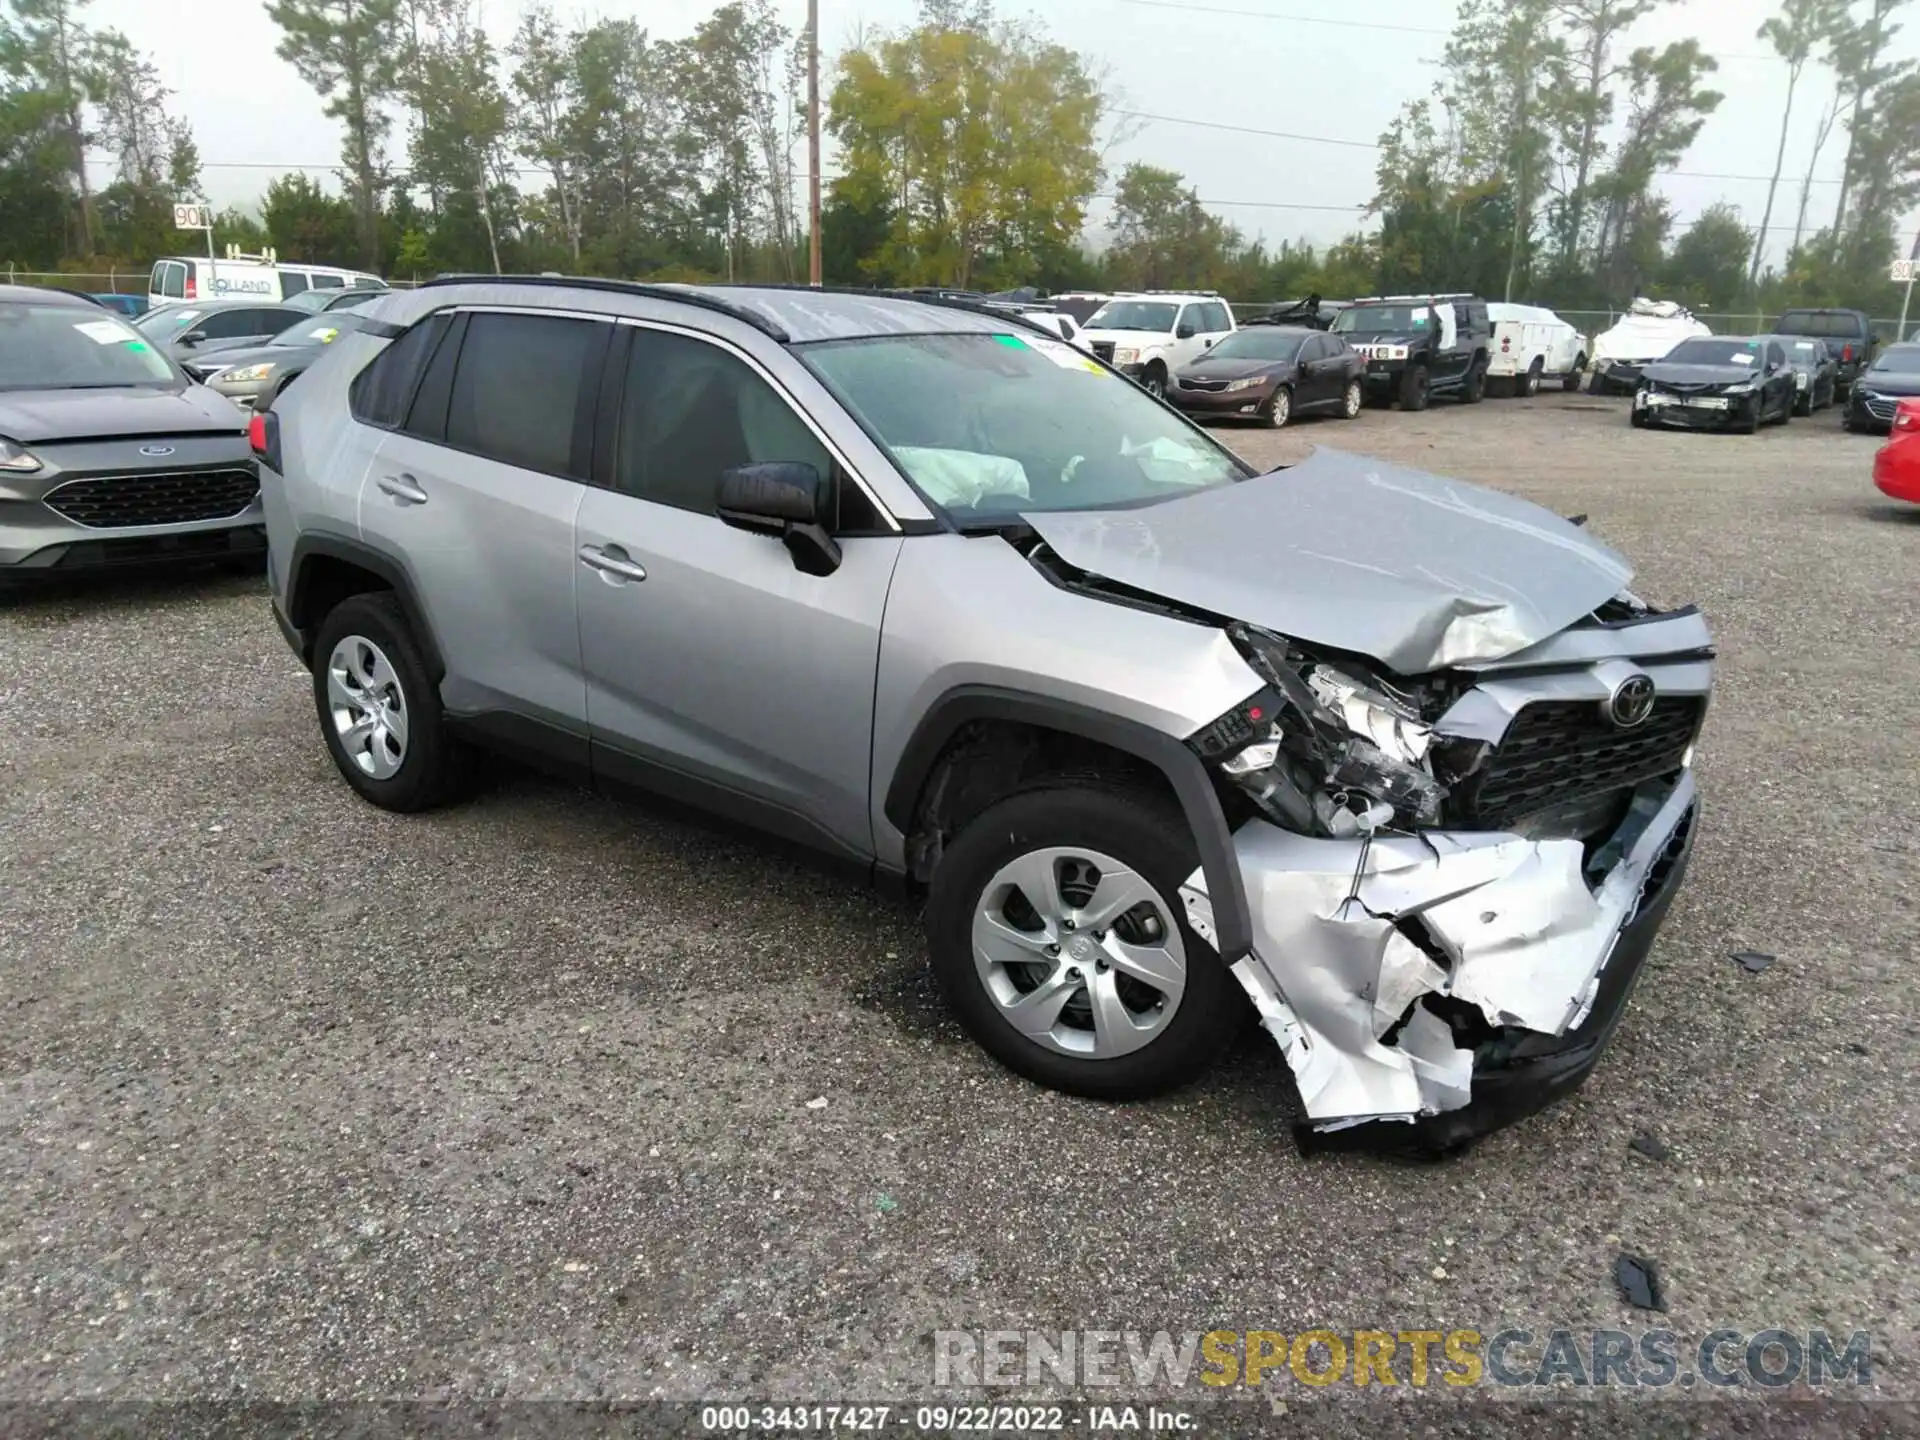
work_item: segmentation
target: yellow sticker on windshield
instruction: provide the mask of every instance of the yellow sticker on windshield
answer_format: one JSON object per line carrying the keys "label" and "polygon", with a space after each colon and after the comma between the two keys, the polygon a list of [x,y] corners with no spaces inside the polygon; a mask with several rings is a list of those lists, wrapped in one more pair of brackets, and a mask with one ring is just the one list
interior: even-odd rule
{"label": "yellow sticker on windshield", "polygon": [[317,340],[323,344],[330,343],[340,333],[337,327],[321,327],[308,332],[309,338]]}

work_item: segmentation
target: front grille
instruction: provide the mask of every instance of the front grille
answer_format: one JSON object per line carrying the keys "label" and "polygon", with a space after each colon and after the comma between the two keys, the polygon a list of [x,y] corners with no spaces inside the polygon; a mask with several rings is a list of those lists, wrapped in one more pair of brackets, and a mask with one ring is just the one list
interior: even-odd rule
{"label": "front grille", "polygon": [[258,493],[258,477],[250,467],[191,472],[157,472],[79,479],[60,485],[44,498],[49,507],[69,520],[86,527],[103,529],[188,523],[233,517],[244,511]]}
{"label": "front grille", "polygon": [[1223,381],[1210,381],[1181,378],[1178,382],[1179,388],[1191,391],[1215,393],[1225,391],[1227,382]]}
{"label": "front grille", "polygon": [[1113,362],[1115,350],[1115,342],[1095,341],[1091,343],[1092,351],[1098,359],[1109,364]]}
{"label": "front grille", "polygon": [[1541,701],[1524,706],[1509,726],[1505,736],[1474,775],[1454,789],[1454,801],[1462,810],[1461,822],[1473,828],[1500,829],[1539,811],[1625,790],[1644,781],[1678,770],[1704,714],[1704,696],[1669,696],[1658,699],[1647,721],[1631,729],[1615,728],[1593,701]]}
{"label": "front grille", "polygon": [[1874,419],[1889,422],[1893,420],[1897,405],[1896,398],[1873,394],[1863,393],[1864,407]]}

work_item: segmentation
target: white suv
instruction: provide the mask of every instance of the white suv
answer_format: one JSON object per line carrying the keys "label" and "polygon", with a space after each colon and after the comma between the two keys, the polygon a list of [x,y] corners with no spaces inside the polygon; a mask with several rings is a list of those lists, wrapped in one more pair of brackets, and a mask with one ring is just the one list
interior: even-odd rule
{"label": "white suv", "polygon": [[1215,293],[1154,292],[1119,292],[1089,318],[1082,332],[1083,341],[1096,355],[1132,377],[1157,396],[1165,393],[1169,376],[1181,366],[1193,361],[1237,328],[1229,305]]}

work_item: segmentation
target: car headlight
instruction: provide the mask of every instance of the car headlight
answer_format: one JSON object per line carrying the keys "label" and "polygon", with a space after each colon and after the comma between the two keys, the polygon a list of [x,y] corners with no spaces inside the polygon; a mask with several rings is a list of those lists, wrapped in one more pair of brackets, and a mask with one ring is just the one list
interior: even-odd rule
{"label": "car headlight", "polygon": [[1294,832],[1345,838],[1386,828],[1411,828],[1437,824],[1447,788],[1433,771],[1434,736],[1416,709],[1369,681],[1307,655],[1275,635],[1237,623],[1227,631],[1236,648],[1268,685],[1255,695],[1191,737],[1188,744],[1226,779],[1246,793],[1269,818]]}
{"label": "car headlight", "polygon": [[1409,346],[1401,345],[1393,345],[1386,347],[1385,351],[1386,357],[1391,360],[1406,360],[1410,354]]}
{"label": "car headlight", "polygon": [[1121,365],[1136,363],[1141,353],[1137,348],[1117,347],[1114,352],[1114,363]]}
{"label": "car headlight", "polygon": [[1225,388],[1226,392],[1237,392],[1256,388],[1269,382],[1270,377],[1262,375],[1257,375],[1234,380],[1227,384]]}
{"label": "car headlight", "polygon": [[273,362],[264,363],[231,368],[220,371],[208,378],[217,378],[223,382],[240,383],[249,383],[262,381],[268,378],[277,367]]}
{"label": "car headlight", "polygon": [[42,462],[25,448],[10,440],[0,437],[0,471],[16,473],[27,473],[39,470]]}
{"label": "car headlight", "polygon": [[1744,381],[1726,386],[1723,392],[1728,395],[1745,395],[1753,392],[1756,384],[1752,381]]}

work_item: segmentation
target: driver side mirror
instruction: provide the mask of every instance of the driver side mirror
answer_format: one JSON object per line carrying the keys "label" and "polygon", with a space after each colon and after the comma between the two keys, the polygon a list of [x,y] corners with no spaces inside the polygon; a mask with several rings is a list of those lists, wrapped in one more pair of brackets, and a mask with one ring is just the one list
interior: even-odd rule
{"label": "driver side mirror", "polygon": [[841,549],[826,529],[834,514],[834,482],[806,462],[756,462],[728,469],[721,474],[717,484],[716,507],[718,517],[729,526],[783,541],[798,571],[815,576],[831,575],[841,564]]}
{"label": "driver side mirror", "polygon": [[1176,338],[1181,340],[1192,339],[1197,332],[1192,324],[1182,324],[1175,330]]}
{"label": "driver side mirror", "polygon": [[207,333],[202,329],[195,329],[187,332],[179,337],[177,343],[184,347],[191,348],[209,339]]}

